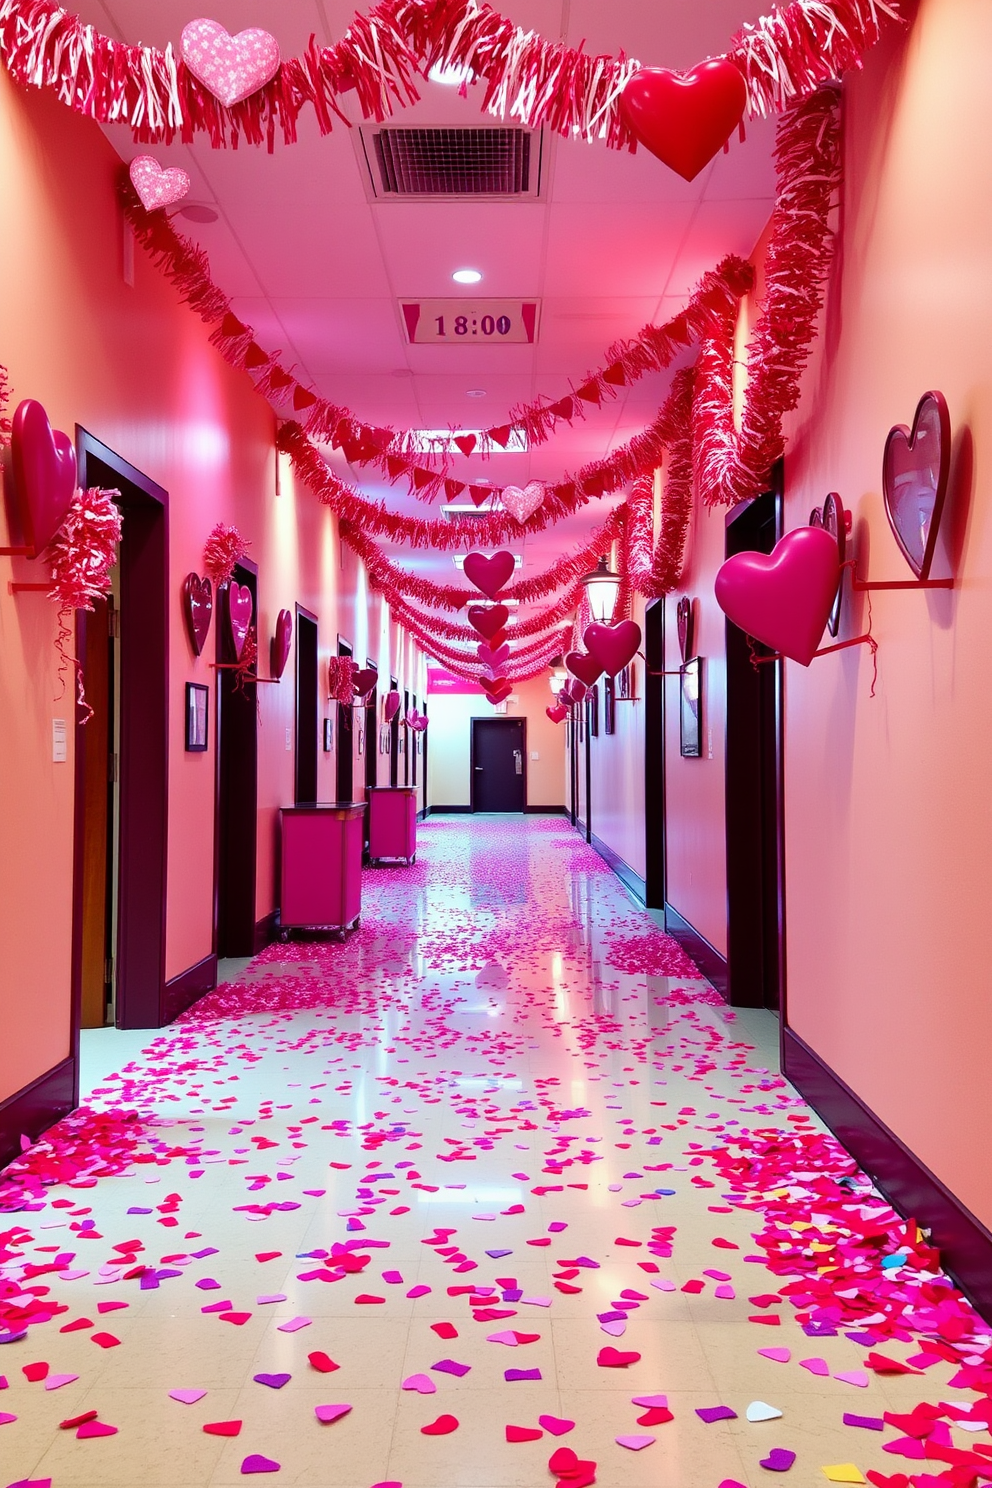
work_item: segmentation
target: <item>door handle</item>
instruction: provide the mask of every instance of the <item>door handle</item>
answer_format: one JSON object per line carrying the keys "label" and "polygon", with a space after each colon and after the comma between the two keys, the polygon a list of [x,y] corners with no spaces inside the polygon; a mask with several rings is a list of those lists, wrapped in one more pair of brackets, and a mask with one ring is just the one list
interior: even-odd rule
{"label": "door handle", "polygon": [[522,750],[514,750],[513,754],[515,762],[515,773],[518,775],[522,774]]}
{"label": "door handle", "polygon": [[479,771],[483,770],[484,767],[480,766],[475,766],[475,770]]}

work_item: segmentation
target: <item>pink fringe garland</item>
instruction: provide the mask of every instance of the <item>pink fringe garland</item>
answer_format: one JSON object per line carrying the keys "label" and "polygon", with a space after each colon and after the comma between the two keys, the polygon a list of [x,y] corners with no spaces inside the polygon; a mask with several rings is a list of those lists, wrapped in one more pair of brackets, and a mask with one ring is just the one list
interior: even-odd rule
{"label": "pink fringe garland", "polygon": [[49,547],[52,586],[50,597],[58,606],[58,631],[55,644],[59,655],[60,697],[65,690],[65,675],[70,666],[76,675],[76,701],[85,714],[84,724],[93,716],[93,709],[87,704],[81,663],[66,649],[73,636],[69,618],[77,610],[93,611],[96,600],[104,600],[112,587],[111,570],[116,563],[122,528],[122,516],[114,501],[119,492],[94,488],[77,491],[68,515]]}
{"label": "pink fringe garland", "polygon": [[237,527],[218,522],[211,531],[205,543],[203,552],[204,566],[216,589],[230,582],[236,563],[245,556],[251,543],[242,537]]}

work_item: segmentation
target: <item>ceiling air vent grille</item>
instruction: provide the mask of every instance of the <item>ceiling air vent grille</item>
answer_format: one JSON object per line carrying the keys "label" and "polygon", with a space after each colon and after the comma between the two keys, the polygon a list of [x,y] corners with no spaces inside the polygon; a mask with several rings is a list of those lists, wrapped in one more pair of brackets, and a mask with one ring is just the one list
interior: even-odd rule
{"label": "ceiling air vent grille", "polygon": [[514,197],[535,195],[532,185],[531,133],[521,128],[396,128],[377,129],[373,135],[377,194],[396,197]]}

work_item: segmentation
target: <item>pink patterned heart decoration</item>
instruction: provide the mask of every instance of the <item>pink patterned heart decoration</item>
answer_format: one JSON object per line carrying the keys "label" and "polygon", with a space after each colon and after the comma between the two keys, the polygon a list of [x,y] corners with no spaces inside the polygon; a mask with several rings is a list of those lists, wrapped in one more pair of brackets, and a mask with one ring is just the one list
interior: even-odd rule
{"label": "pink patterned heart decoration", "polygon": [[507,550],[502,550],[488,557],[481,552],[471,552],[465,557],[462,571],[472,584],[488,597],[494,599],[498,593],[506,584],[514,572],[515,564],[514,555]]}
{"label": "pink patterned heart decoration", "polygon": [[183,583],[182,596],[183,612],[190,644],[195,655],[201,654],[209,632],[213,609],[212,586],[209,577],[200,578],[195,572],[190,572]]}
{"label": "pink patterned heart decoration", "polygon": [[760,642],[807,667],[817,650],[832,608],[840,574],[837,540],[823,528],[806,526],[790,531],[778,542],[770,555],[746,551],[730,557],[719,570],[715,582],[716,600],[729,619]]}
{"label": "pink patterned heart decoration", "polygon": [[251,591],[248,587],[239,585],[236,581],[232,581],[228,587],[227,613],[229,633],[236,659],[240,660],[251,624],[253,611],[253,603]]}
{"label": "pink patterned heart decoration", "polygon": [[145,209],[150,212],[173,204],[183,199],[189,193],[191,182],[188,173],[180,167],[162,168],[153,156],[144,155],[134,158],[129,167],[130,179]]}
{"label": "pink patterned heart decoration", "polygon": [[611,625],[596,622],[588,626],[583,633],[583,641],[591,657],[608,676],[614,676],[630,663],[641,645],[641,629],[634,621],[624,620]]}
{"label": "pink patterned heart decoration", "polygon": [[523,524],[542,504],[546,494],[544,484],[538,481],[531,481],[522,489],[513,485],[502,488],[502,502],[504,509],[508,511],[519,524]]}
{"label": "pink patterned heart decoration", "polygon": [[565,665],[569,672],[587,686],[593,685],[602,673],[604,668],[590,655],[576,650],[565,654]]}
{"label": "pink patterned heart decoration", "polygon": [[70,438],[60,431],[53,431],[44,407],[35,399],[21,401],[13,416],[11,446],[16,489],[25,542],[36,556],[45,549],[61,528],[69,512],[75,493],[77,472],[75,450]]}
{"label": "pink patterned heart decoration", "polygon": [[201,18],[188,23],[183,29],[181,37],[181,54],[188,71],[225,106],[229,108],[249,97],[268,83],[280,69],[279,45],[271,34],[259,28],[249,28],[233,36],[217,21]]}
{"label": "pink patterned heart decoration", "polygon": [[283,608],[278,615],[274,634],[271,641],[270,654],[271,671],[274,678],[281,679],[287,664],[291,646],[293,630],[293,619],[289,610]]}
{"label": "pink patterned heart decoration", "polygon": [[883,489],[886,514],[899,547],[917,578],[927,579],[932,565],[945,498],[949,471],[951,438],[949,415],[945,399],[940,392],[930,391],[923,395],[917,407],[911,430],[902,425],[894,426],[887,435],[883,460]]}
{"label": "pink patterned heart decoration", "polygon": [[397,690],[391,690],[386,696],[384,703],[384,717],[386,722],[389,723],[394,719],[400,708],[400,696]]}
{"label": "pink patterned heart decoration", "polygon": [[375,668],[367,667],[356,671],[353,680],[353,686],[356,697],[365,698],[376,688],[378,681],[378,673]]}

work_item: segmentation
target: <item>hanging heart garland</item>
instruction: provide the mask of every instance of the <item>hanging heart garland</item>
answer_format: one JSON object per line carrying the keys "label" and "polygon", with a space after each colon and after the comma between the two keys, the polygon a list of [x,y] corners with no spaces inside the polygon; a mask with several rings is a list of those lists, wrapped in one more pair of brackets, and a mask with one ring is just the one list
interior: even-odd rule
{"label": "hanging heart garland", "polygon": [[466,557],[463,564],[463,572],[473,585],[489,598],[494,599],[505,587],[515,568],[515,558],[512,552],[505,549],[489,556],[477,551],[470,552]]}
{"label": "hanging heart garland", "polygon": [[197,19],[184,26],[181,37],[181,53],[183,61],[194,77],[228,109],[254,95],[274,78],[280,67],[280,52],[275,38],[261,28],[248,28],[233,36],[218,22],[208,19]]}
{"label": "hanging heart garland", "polygon": [[709,59],[684,74],[661,68],[641,68],[627,81],[619,100],[621,116],[636,139],[680,176],[691,182],[726,143],[743,118],[748,101],[746,80],[737,66],[725,57]]}
{"label": "hanging heart garland", "polygon": [[538,481],[530,481],[524,489],[511,485],[503,488],[501,494],[502,505],[514,518],[522,526],[543,504],[545,496],[545,485]]}
{"label": "hanging heart garland", "polygon": [[134,158],[129,167],[129,176],[145,210],[151,212],[179,202],[189,193],[191,182],[188,173],[179,167],[163,168],[153,156],[143,155]]}

